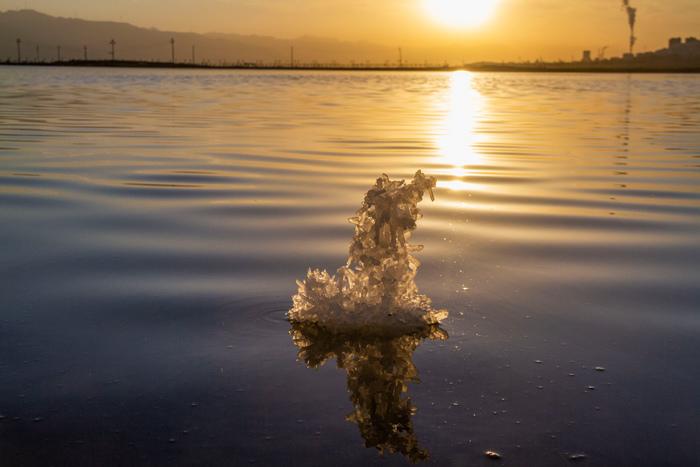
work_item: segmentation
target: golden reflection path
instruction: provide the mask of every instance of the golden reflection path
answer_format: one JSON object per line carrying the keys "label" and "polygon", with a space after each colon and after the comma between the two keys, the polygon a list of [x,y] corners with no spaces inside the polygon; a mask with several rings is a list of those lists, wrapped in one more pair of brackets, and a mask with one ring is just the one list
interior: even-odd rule
{"label": "golden reflection path", "polygon": [[451,74],[449,89],[444,99],[439,102],[438,110],[445,115],[436,124],[434,131],[434,141],[438,154],[438,162],[446,167],[444,174],[450,178],[438,182],[438,186],[459,191],[475,188],[474,184],[465,181],[473,172],[473,167],[484,163],[484,154],[479,150],[479,146],[487,141],[488,136],[479,131],[479,124],[485,112],[486,101],[483,95],[474,87],[473,74],[465,71],[458,71]]}

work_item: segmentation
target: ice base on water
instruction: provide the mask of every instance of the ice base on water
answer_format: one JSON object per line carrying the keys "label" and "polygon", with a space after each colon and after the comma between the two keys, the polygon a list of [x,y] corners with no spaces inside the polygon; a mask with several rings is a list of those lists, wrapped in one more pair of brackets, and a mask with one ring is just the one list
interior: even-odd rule
{"label": "ice base on water", "polygon": [[348,262],[333,275],[324,270],[309,270],[305,281],[297,281],[299,291],[293,298],[293,306],[286,315],[292,323],[313,324],[334,332],[374,332],[397,331],[408,332],[437,324],[448,316],[448,311],[432,309],[431,300],[418,292],[415,279],[420,262],[410,254],[421,250],[422,246],[409,244],[410,236],[421,214],[417,206],[427,190],[432,200],[436,181],[435,177],[427,177],[419,170],[408,185],[402,180],[391,180],[385,173],[366,194],[362,206],[350,220],[355,226],[355,232],[349,251]]}

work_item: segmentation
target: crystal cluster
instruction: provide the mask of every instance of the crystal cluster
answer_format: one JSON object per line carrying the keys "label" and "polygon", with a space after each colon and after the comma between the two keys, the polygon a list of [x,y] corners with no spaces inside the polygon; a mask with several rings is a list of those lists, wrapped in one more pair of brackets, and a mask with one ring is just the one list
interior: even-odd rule
{"label": "crystal cluster", "polygon": [[350,220],[355,226],[355,233],[349,251],[348,262],[333,275],[324,270],[309,270],[305,281],[297,281],[299,291],[293,298],[293,306],[287,313],[288,320],[298,323],[315,324],[330,330],[344,331],[351,330],[380,330],[386,328],[418,329],[427,325],[437,324],[448,316],[447,310],[434,310],[427,296],[419,294],[414,280],[420,263],[411,253],[422,250],[422,246],[409,244],[410,235],[421,215],[417,206],[427,190],[432,200],[436,179],[418,171],[410,183],[391,179],[384,173],[367,193],[362,206]]}

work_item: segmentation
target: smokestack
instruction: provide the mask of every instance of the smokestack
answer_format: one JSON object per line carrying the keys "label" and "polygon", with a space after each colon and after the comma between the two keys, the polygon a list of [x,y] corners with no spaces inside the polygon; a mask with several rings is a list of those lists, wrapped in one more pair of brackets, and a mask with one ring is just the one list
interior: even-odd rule
{"label": "smokestack", "polygon": [[623,7],[626,11],[628,18],[628,23],[630,28],[629,51],[630,54],[633,54],[633,50],[637,39],[635,36],[635,32],[636,17],[637,9],[630,5],[630,0],[622,0]]}

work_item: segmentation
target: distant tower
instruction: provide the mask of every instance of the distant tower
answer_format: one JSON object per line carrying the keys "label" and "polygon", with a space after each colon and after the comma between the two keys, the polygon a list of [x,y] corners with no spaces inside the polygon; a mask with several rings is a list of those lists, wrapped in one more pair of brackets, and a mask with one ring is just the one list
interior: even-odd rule
{"label": "distant tower", "polygon": [[607,44],[606,46],[601,47],[598,51],[598,56],[597,54],[596,60],[604,60],[606,51],[608,48]]}
{"label": "distant tower", "polygon": [[294,46],[291,46],[290,49],[290,67],[293,68],[294,68]]}
{"label": "distant tower", "polygon": [[21,61],[21,39],[19,38],[16,39],[17,49],[17,63],[20,63]]}
{"label": "distant tower", "polygon": [[591,56],[591,51],[589,50],[584,50],[582,56],[582,60],[580,60],[584,63],[589,63],[592,61]]}
{"label": "distant tower", "polygon": [[115,59],[115,49],[116,41],[113,39],[111,39],[111,40],[109,43],[111,47],[110,56],[111,54],[111,60],[114,61]]}
{"label": "distant tower", "polygon": [[57,61],[60,62],[61,62],[62,58],[61,57],[61,47],[59,44],[57,47]]}
{"label": "distant tower", "polygon": [[403,61],[402,48],[399,48],[398,50],[399,58],[398,65],[399,63],[399,68],[402,68],[403,66]]}
{"label": "distant tower", "polygon": [[175,39],[173,38],[170,39],[171,49],[171,61],[174,65],[175,61]]}

